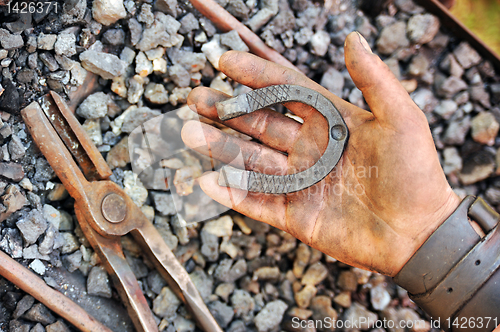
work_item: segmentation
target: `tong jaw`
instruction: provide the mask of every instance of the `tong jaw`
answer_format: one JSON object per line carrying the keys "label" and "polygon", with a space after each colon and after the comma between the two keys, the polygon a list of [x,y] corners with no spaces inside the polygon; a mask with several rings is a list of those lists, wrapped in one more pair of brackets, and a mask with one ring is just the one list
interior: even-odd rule
{"label": "tong jaw", "polygon": [[311,89],[295,85],[277,85],[255,90],[248,93],[215,104],[219,118],[225,120],[235,118],[279,103],[290,102],[301,102],[313,107],[326,118],[329,128],[329,139],[327,147],[324,153],[312,167],[302,172],[286,175],[274,175],[242,170],[229,166],[222,167],[218,180],[218,185],[254,192],[281,194],[302,190],[316,184],[329,174],[337,164],[341,157],[348,138],[348,129],[339,112],[332,102],[321,94]]}

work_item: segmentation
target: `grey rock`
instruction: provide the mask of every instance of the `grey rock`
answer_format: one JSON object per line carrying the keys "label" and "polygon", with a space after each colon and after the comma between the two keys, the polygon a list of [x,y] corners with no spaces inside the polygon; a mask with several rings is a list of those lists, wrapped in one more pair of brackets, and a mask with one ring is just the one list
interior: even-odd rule
{"label": "grey rock", "polygon": [[178,315],[173,320],[173,325],[171,326],[175,327],[175,331],[178,332],[194,332],[196,327],[194,321],[187,319],[182,316]]}
{"label": "grey rock", "polygon": [[423,76],[427,71],[429,66],[429,62],[427,58],[427,57],[420,53],[419,53],[412,58],[408,71],[411,75],[419,77]]}
{"label": "grey rock", "polygon": [[177,212],[173,199],[171,194],[163,193],[152,193],[152,195],[156,210],[160,212],[161,215],[166,216],[175,215]]}
{"label": "grey rock", "polygon": [[440,64],[440,68],[451,75],[459,78],[463,75],[464,71],[462,67],[458,62],[455,57],[452,53],[449,53],[443,60]]}
{"label": "grey rock", "polygon": [[54,45],[57,39],[57,35],[53,34],[44,34],[43,32],[39,34],[37,43],[38,49],[47,50],[52,50],[54,49]]}
{"label": "grey rock", "polygon": [[225,9],[231,14],[236,17],[239,18],[244,21],[248,19],[248,17],[250,10],[242,0],[229,0],[229,2]]}
{"label": "grey rock", "polygon": [[36,36],[32,35],[31,35],[27,37],[29,38],[28,39],[26,43],[26,50],[30,53],[32,53],[36,51],[37,47],[37,40]]}
{"label": "grey rock", "polygon": [[1,249],[8,254],[13,258],[23,258],[23,240],[18,230],[13,228],[7,228],[2,230],[2,238],[0,242],[0,249]]}
{"label": "grey rock", "polygon": [[[360,330],[367,330],[373,327],[373,325],[377,319],[377,315],[374,313],[368,310],[363,306],[357,302],[353,302],[351,306],[346,311],[344,315],[344,321],[348,321],[355,322],[353,321],[362,322],[362,324],[358,324]],[[352,330],[351,328],[347,330]]]}
{"label": "grey rock", "polygon": [[484,107],[488,109],[491,107],[490,97],[489,93],[485,90],[484,84],[478,84],[480,85],[475,85],[469,88],[469,90],[470,98],[474,101],[478,102],[479,103]]}
{"label": "grey rock", "polygon": [[98,22],[104,25],[110,25],[114,23],[118,20],[126,17],[127,13],[126,12],[123,4],[123,0],[94,0],[92,7],[92,14],[94,19]]}
{"label": "grey rock", "polygon": [[153,71],[153,66],[151,61],[147,59],[146,55],[142,52],[140,52],[136,55],[135,60],[136,64],[135,68],[135,72],[142,77],[146,77],[152,73]]}
{"label": "grey rock", "polygon": [[225,329],[233,319],[234,313],[233,309],[229,306],[219,301],[215,301],[209,304],[209,309],[215,319],[221,328]]}
{"label": "grey rock", "polygon": [[131,37],[131,41],[130,39],[131,44],[135,46],[140,40],[141,39],[142,31],[142,25],[134,18],[130,18],[128,21],[128,26]]}
{"label": "grey rock", "polygon": [[235,285],[232,283],[220,283],[215,290],[215,294],[219,296],[220,298],[226,302],[228,302],[229,298],[229,296],[233,293],[235,289]]}
{"label": "grey rock", "polygon": [[448,147],[443,150],[443,157],[444,161],[443,170],[446,175],[448,175],[454,173],[458,173],[462,168],[462,160],[456,147]]}
{"label": "grey rock", "polygon": [[248,20],[247,24],[250,28],[252,31],[256,32],[268,22],[271,18],[277,14],[277,12],[273,11],[274,10],[268,7],[265,7],[260,10]]}
{"label": "grey rock", "polygon": [[188,72],[192,73],[196,73],[205,68],[206,63],[207,59],[203,53],[197,53],[178,50],[174,48],[168,49],[168,55],[171,60],[174,64],[179,64],[185,68]]}
{"label": "grey rock", "polygon": [[66,267],[69,272],[73,272],[77,270],[80,266],[82,261],[82,256],[83,258],[82,252],[78,250],[79,251],[76,251],[72,254],[66,256],[63,261],[64,261]]}
{"label": "grey rock", "polygon": [[314,34],[312,30],[306,27],[305,27],[303,28],[302,28],[294,34],[294,38],[297,44],[300,45],[304,45],[308,43],[311,39],[313,35]]}
{"label": "grey rock", "polygon": [[462,42],[453,52],[453,53],[460,64],[465,70],[471,67],[480,63],[482,59],[480,55],[466,42]]}
{"label": "grey rock", "polygon": [[47,326],[46,327],[46,332],[70,332],[70,329],[60,320],[59,320],[54,323]]}
{"label": "grey rock", "polygon": [[396,0],[394,3],[398,9],[399,8],[402,11],[406,13],[413,14],[424,11],[423,10],[423,8],[415,4],[416,3],[412,0]]}
{"label": "grey rock", "polygon": [[439,115],[444,119],[448,119],[457,111],[458,107],[457,103],[455,101],[451,100],[444,100],[440,102],[440,103],[434,110],[435,113]]}
{"label": "grey rock", "polygon": [[109,284],[109,280],[108,275],[104,268],[100,266],[94,266],[90,271],[87,280],[87,293],[90,295],[94,295],[107,298],[111,298],[112,293],[111,288]]}
{"label": "grey rock", "polygon": [[18,34],[11,34],[8,30],[0,28],[0,43],[3,48],[7,50],[12,50],[20,48],[24,46],[24,42],[22,36]]}
{"label": "grey rock", "polygon": [[155,15],[155,20],[151,27],[144,30],[142,36],[141,40],[137,43],[136,47],[143,52],[153,49],[160,45],[166,47],[171,47],[183,42],[183,37],[177,34],[181,24],[171,16],[158,12]]}
{"label": "grey rock", "polygon": [[20,318],[22,315],[32,307],[35,301],[35,299],[30,295],[25,295],[17,304],[16,308],[12,315],[13,318],[16,319]]}
{"label": "grey rock", "polygon": [[26,149],[22,143],[20,138],[16,135],[14,133],[11,137],[11,141],[8,144],[8,149],[11,159],[12,160],[17,161],[21,159],[25,155]]}
{"label": "grey rock", "polygon": [[16,80],[21,83],[30,83],[35,79],[36,75],[35,71],[31,69],[22,69],[17,73],[16,78]]}
{"label": "grey rock", "polygon": [[153,304],[153,312],[158,316],[170,320],[176,316],[176,312],[178,308],[181,303],[175,294],[171,291],[169,287],[164,287],[161,291],[159,295],[154,299]]}
{"label": "grey rock", "polygon": [[55,52],[58,55],[64,55],[69,57],[76,54],[76,48],[75,44],[76,42],[76,38],[74,34],[72,33],[62,33],[58,35],[58,36],[54,46]]}
{"label": "grey rock", "polygon": [[236,320],[232,322],[230,326],[227,330],[227,332],[246,332],[247,330],[247,328],[244,322],[240,320]]}
{"label": "grey rock", "polygon": [[172,17],[177,17],[178,9],[177,10],[178,5],[177,0],[156,0],[154,6],[155,9],[165,13],[174,16]]}
{"label": "grey rock", "polygon": [[150,289],[156,294],[160,294],[161,290],[167,285],[167,283],[163,277],[155,270],[154,270],[148,275],[147,280]]}
{"label": "grey rock", "polygon": [[187,98],[192,89],[191,87],[182,88],[176,87],[175,87],[169,97],[169,101],[173,106],[177,106],[179,104],[184,104],[187,102]]}
{"label": "grey rock", "polygon": [[59,234],[61,235],[64,244],[63,245],[61,249],[61,254],[66,254],[71,253],[79,249],[79,244],[78,240],[74,234],[69,232],[64,232]]}
{"label": "grey rock", "polygon": [[136,54],[132,49],[126,46],[125,46],[120,54],[120,59],[126,63],[126,64],[131,65],[133,62],[135,58]]}
{"label": "grey rock", "polygon": [[190,73],[182,66],[179,64],[174,64],[174,65],[168,68],[168,72],[169,76],[176,85],[180,87],[187,87],[190,85],[191,79]]}
{"label": "grey rock", "polygon": [[29,331],[32,332],[45,332],[45,329],[42,324],[38,323]]}
{"label": "grey rock", "polygon": [[9,323],[9,332],[29,332],[30,326],[26,324],[24,324],[17,320],[11,320]]}
{"label": "grey rock", "polygon": [[216,269],[214,275],[215,278],[223,282],[234,282],[245,275],[247,271],[247,262],[243,259],[239,259],[233,266],[233,260],[229,259],[223,259],[219,264]]}
{"label": "grey rock", "polygon": [[32,306],[32,307],[23,317],[28,320],[46,325],[51,324],[55,322],[55,319],[47,307],[40,303],[38,303]]}
{"label": "grey rock", "polygon": [[209,261],[215,261],[218,259],[219,255],[219,240],[217,236],[216,235],[205,232],[204,233],[203,229],[200,235],[202,244],[200,251]]}
{"label": "grey rock", "polygon": [[401,79],[401,71],[398,58],[391,57],[389,58],[384,60],[384,62],[389,68],[396,78],[399,80]]}
{"label": "grey rock", "polygon": [[150,26],[154,21],[154,16],[152,12],[152,6],[148,4],[144,3],[143,3],[141,7],[141,11],[137,17],[137,20],[140,22],[144,23],[148,26]]}
{"label": "grey rock", "polygon": [[379,38],[376,43],[378,51],[382,54],[390,54],[400,48],[409,47],[409,41],[406,36],[406,23],[399,21],[382,29]]}
{"label": "grey rock", "polygon": [[218,35],[214,35],[214,36],[210,42],[204,44],[201,48],[202,51],[213,66],[216,69],[220,68],[219,67],[219,60],[220,58],[228,49],[220,44],[220,36]]}
{"label": "grey rock", "polygon": [[205,302],[209,300],[210,296],[212,295],[213,287],[214,282],[212,277],[208,276],[202,268],[198,268],[189,275],[193,283],[200,294],[200,295]]}
{"label": "grey rock", "polygon": [[172,232],[167,218],[159,216],[155,216],[154,226],[155,226],[165,242],[169,248],[173,251],[177,248],[179,240],[178,239]]}
{"label": "grey rock", "polygon": [[486,190],[485,195],[488,201],[492,204],[500,204],[500,189],[493,187],[491,187]]}
{"label": "grey rock", "polygon": [[330,44],[330,38],[329,34],[325,31],[324,30],[320,30],[315,33],[311,38],[310,43],[312,48],[311,52],[316,55],[320,56],[324,56],[327,53],[329,44]]}
{"label": "grey rock", "polygon": [[467,116],[460,120],[456,120],[451,122],[445,132],[442,140],[444,144],[455,145],[459,145],[463,144],[465,140],[465,136],[466,136],[470,128],[471,124],[470,116]]}
{"label": "grey rock", "polygon": [[188,13],[180,20],[181,26],[178,33],[185,34],[189,33],[194,30],[198,30],[200,27],[198,20],[192,13]]}
{"label": "grey rock", "polygon": [[429,14],[418,14],[413,16],[408,20],[407,29],[407,33],[411,42],[418,44],[424,44],[430,42],[436,35],[439,30],[440,24],[439,20],[436,16]]}
{"label": "grey rock", "polygon": [[135,75],[135,76],[129,79],[128,83],[127,100],[130,104],[134,104],[138,103],[144,92],[144,78],[139,75]]}
{"label": "grey rock", "polygon": [[426,113],[428,113],[432,111],[438,103],[438,101],[431,90],[423,88],[417,90],[412,94],[412,98],[415,103],[420,109]]}
{"label": "grey rock", "polygon": [[231,297],[231,302],[234,309],[235,317],[242,318],[246,321],[248,316],[253,314],[255,307],[255,302],[251,295],[245,290],[236,289]]}
{"label": "grey rock", "polygon": [[40,235],[44,233],[48,225],[41,212],[37,210],[31,210],[25,218],[20,220],[16,224],[22,235],[25,241],[28,245],[36,242]]}
{"label": "grey rock", "polygon": [[78,115],[86,119],[97,119],[103,117],[107,114],[108,110],[108,105],[111,101],[109,96],[102,92],[96,92],[96,93],[89,95],[80,105],[77,109],[76,112]]}
{"label": "grey rock", "polygon": [[370,289],[370,300],[372,305],[375,310],[384,310],[389,304],[391,300],[391,296],[383,285],[384,284],[380,284]]}
{"label": "grey rock", "polygon": [[84,19],[86,13],[87,5],[87,0],[75,0],[77,1],[68,2],[64,3],[63,8],[63,12],[61,16],[61,20],[63,24],[68,25],[77,23],[81,23],[85,22]]}
{"label": "grey rock", "polygon": [[35,244],[23,249],[23,258],[26,259],[37,259],[49,261],[50,259],[50,257],[44,254],[41,254],[39,251],[39,247]]}
{"label": "grey rock", "polygon": [[105,32],[103,36],[103,40],[104,42],[115,46],[124,44],[125,40],[125,34],[123,30],[121,29],[110,29]]}
{"label": "grey rock", "polygon": [[284,302],[280,300],[276,300],[267,303],[263,309],[255,316],[254,322],[259,332],[264,332],[269,331],[277,327],[283,318],[284,313],[288,306]]}
{"label": "grey rock", "polygon": [[87,50],[79,55],[83,67],[87,70],[99,75],[105,79],[111,79],[124,73],[126,68],[126,64],[115,55],[91,50]]}
{"label": "grey rock", "polygon": [[225,46],[233,50],[241,51],[244,52],[248,52],[249,50],[248,46],[245,43],[241,38],[236,30],[231,30],[231,31],[220,35],[220,41],[221,45]]}
{"label": "grey rock", "polygon": [[436,77],[435,82],[435,86],[437,94],[445,98],[451,98],[457,93],[466,89],[467,89],[468,85],[462,80],[454,76],[451,76],[447,78],[440,77]]}
{"label": "grey rock", "polygon": [[53,56],[48,52],[43,52],[39,54],[40,61],[41,60],[49,70],[53,72],[59,69],[59,66],[57,62]]}

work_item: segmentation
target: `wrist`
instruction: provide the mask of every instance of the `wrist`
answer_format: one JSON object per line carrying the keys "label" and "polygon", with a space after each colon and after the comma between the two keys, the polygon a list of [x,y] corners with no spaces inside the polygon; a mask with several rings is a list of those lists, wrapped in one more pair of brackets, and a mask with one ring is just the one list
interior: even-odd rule
{"label": "wrist", "polygon": [[[427,213],[419,219],[418,218],[411,221],[414,225],[412,229],[412,233],[405,236],[399,241],[401,247],[394,258],[394,272],[389,276],[394,277],[425,242],[455,211],[462,201],[450,188],[448,196],[437,210],[431,213]],[[415,226],[421,226],[417,230]]]}
{"label": "wrist", "polygon": [[[472,196],[467,196],[452,214],[424,243],[395,277],[396,283],[408,290],[411,298],[415,302],[435,320],[439,319],[444,330],[462,331],[462,327],[446,325],[442,322],[467,319],[481,316],[496,317],[500,320],[500,299],[498,288],[500,281],[500,256],[500,231],[497,225],[500,216],[480,198],[476,199]],[[482,239],[472,227],[469,221],[469,217],[474,217],[486,235]],[[484,326],[470,331],[492,331],[496,326]]]}

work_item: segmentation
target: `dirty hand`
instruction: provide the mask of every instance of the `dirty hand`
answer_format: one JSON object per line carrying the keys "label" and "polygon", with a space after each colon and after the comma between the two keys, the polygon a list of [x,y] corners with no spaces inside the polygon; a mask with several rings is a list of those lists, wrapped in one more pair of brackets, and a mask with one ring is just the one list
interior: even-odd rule
{"label": "dirty hand", "polygon": [[[440,165],[426,118],[388,68],[377,55],[372,54],[365,40],[357,33],[351,33],[345,41],[345,63],[354,83],[362,92],[372,112],[368,112],[341,99],[300,73],[246,53],[228,51],[220,60],[220,68],[227,76],[240,83],[255,89],[278,84],[295,84],[313,89],[327,96],[337,107],[349,129],[349,138],[343,154],[335,169],[324,179],[308,189],[289,194],[279,195],[246,192],[218,186],[218,172],[207,173],[199,179],[200,187],[213,199],[241,213],[290,233],[301,241],[345,263],[358,267],[394,276],[437,227],[454,211],[460,201],[448,184]],[[312,166],[321,155],[328,144],[328,125],[322,115],[309,106],[290,102],[284,106],[304,120],[304,124],[268,109],[258,111],[224,122],[227,126],[253,137],[261,143],[245,141],[203,124],[203,130],[193,131],[200,126],[193,122],[187,122],[182,131],[183,139],[188,146],[229,164],[234,155],[233,146],[240,147],[247,170],[280,175],[293,173]],[[188,99],[191,108],[200,114],[219,122],[214,104],[230,97],[213,89],[200,87],[193,90]]]}

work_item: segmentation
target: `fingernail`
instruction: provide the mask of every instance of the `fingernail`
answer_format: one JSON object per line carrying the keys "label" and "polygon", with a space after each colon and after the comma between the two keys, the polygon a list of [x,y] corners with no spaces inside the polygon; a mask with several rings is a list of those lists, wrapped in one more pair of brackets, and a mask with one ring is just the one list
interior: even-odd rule
{"label": "fingernail", "polygon": [[355,32],[358,34],[359,38],[361,44],[368,53],[373,54],[373,53],[368,43],[364,37],[357,31]]}

